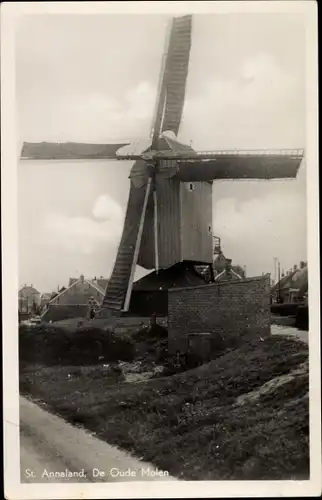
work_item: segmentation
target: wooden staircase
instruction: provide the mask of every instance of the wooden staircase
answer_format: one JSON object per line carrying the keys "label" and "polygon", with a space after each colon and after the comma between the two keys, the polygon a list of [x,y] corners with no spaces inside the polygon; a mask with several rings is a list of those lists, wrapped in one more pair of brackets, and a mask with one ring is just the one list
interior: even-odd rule
{"label": "wooden staircase", "polygon": [[145,210],[145,200],[148,194],[146,190],[150,189],[150,185],[146,184],[140,187],[135,187],[131,184],[126,215],[124,225],[123,232],[112,274],[107,286],[105,294],[98,317],[104,316],[107,310],[116,311],[122,311],[129,283],[133,277],[133,265],[135,268],[137,255],[135,255],[136,245],[140,243],[140,225],[144,222]]}

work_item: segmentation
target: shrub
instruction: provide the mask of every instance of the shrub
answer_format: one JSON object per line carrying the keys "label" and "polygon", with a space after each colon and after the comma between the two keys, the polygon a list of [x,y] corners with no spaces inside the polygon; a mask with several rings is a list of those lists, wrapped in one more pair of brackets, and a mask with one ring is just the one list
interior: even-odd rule
{"label": "shrub", "polygon": [[50,325],[40,325],[36,327],[29,328],[23,325],[19,329],[19,357],[21,366],[26,363],[40,363],[48,366],[55,365],[77,365],[102,363],[102,361],[111,362],[120,360],[127,361],[132,361],[134,356],[134,343],[128,338],[123,338],[120,336],[96,327],[81,327],[74,330],[57,327]]}
{"label": "shrub", "polygon": [[156,324],[149,327],[144,327],[138,331],[133,334],[132,337],[133,339],[138,341],[152,339],[156,340],[157,339],[167,339],[168,335],[168,333],[167,329],[157,324]]}
{"label": "shrub", "polygon": [[133,333],[132,338],[135,343],[135,357],[146,363],[153,362],[153,363],[162,364],[167,360],[168,346],[168,333],[167,329],[157,324],[150,327],[145,327]]}

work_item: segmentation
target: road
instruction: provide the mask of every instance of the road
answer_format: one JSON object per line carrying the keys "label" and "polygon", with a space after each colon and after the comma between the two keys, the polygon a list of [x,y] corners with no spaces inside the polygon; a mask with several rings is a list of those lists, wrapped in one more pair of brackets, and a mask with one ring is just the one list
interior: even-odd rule
{"label": "road", "polygon": [[68,482],[152,481],[171,481],[176,480],[169,476],[166,471],[160,471],[155,466],[139,460],[120,450],[102,441],[80,428],[72,426],[57,416],[47,412],[42,408],[21,396],[20,401],[20,448],[21,482],[27,483]]}
{"label": "road", "polygon": [[281,335],[293,337],[305,343],[308,343],[308,337],[309,333],[308,331],[300,330],[296,328],[287,326],[282,326],[273,324],[272,326],[271,324],[271,331],[272,335]]}

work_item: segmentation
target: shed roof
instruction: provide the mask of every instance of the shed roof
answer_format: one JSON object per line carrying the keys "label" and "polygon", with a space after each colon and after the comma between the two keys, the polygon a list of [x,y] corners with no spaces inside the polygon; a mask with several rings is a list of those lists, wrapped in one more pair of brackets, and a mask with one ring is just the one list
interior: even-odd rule
{"label": "shed roof", "polygon": [[194,270],[192,265],[183,263],[179,263],[167,269],[162,269],[157,273],[155,271],[145,276],[133,284],[133,291],[151,291],[166,290],[172,288],[181,288],[201,285],[205,285],[205,280]]}

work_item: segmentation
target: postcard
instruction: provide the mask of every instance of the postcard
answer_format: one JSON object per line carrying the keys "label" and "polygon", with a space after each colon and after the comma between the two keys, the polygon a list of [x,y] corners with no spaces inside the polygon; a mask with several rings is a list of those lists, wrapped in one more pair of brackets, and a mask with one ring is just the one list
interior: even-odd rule
{"label": "postcard", "polygon": [[319,194],[318,183],[317,5],[314,1],[196,2],[111,2],[60,2],[2,3],[1,20],[2,185],[4,400],[4,468],[5,496],[10,500],[89,498],[186,498],[314,496],[321,493]]}

